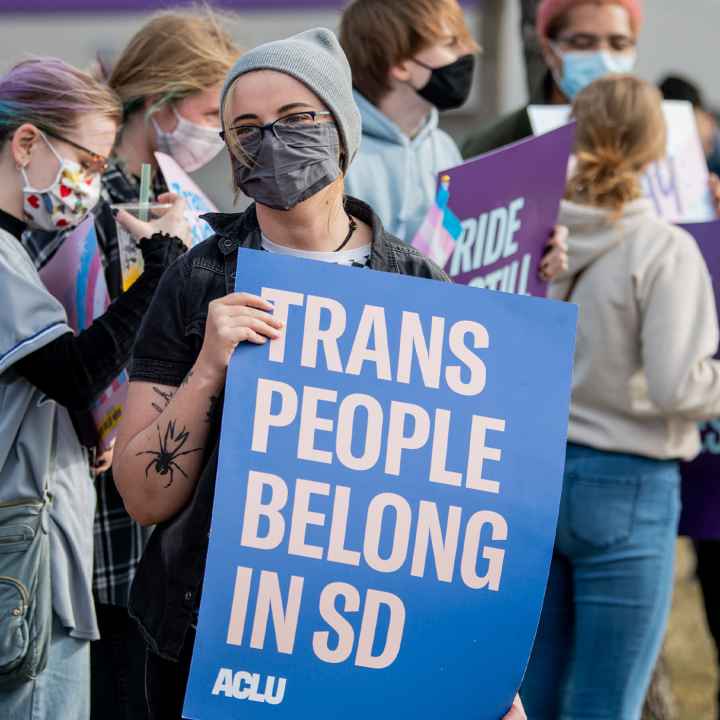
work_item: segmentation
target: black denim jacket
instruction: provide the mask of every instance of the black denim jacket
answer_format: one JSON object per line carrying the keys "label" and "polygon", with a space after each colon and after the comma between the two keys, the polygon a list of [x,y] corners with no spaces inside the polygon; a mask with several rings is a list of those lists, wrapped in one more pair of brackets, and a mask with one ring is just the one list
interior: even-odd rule
{"label": "black denim jacket", "polygon": [[[253,205],[241,214],[211,214],[204,216],[217,234],[184,255],[169,268],[158,287],[135,346],[130,379],[179,386],[196,360],[202,344],[209,302],[234,291],[238,247],[261,249],[261,235]],[[189,504],[173,518],[157,526],[151,537],[138,569],[131,592],[129,612],[139,623],[152,651],[175,661],[182,650],[188,629],[197,616],[207,549],[217,464],[222,401],[215,405],[201,474]],[[347,211],[372,227],[371,269],[447,281],[445,273],[416,250],[385,232],[379,219],[365,203],[346,197]]]}

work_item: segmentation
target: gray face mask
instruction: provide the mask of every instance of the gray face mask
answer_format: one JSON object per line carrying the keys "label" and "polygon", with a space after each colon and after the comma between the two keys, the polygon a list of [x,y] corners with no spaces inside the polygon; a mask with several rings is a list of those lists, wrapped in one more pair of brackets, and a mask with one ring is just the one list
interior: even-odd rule
{"label": "gray face mask", "polygon": [[341,173],[339,163],[340,141],[336,126],[332,123],[323,123],[306,127],[284,128],[280,140],[272,130],[264,132],[256,148],[243,146],[250,158],[247,165],[232,155],[234,182],[239,189],[258,203],[274,209],[288,210],[314,195],[335,181]]}

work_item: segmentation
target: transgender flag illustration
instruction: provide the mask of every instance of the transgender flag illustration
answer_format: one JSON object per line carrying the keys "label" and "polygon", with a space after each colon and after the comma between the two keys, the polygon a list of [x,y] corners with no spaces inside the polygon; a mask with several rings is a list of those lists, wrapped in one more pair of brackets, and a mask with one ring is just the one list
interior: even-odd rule
{"label": "transgender flag illustration", "polygon": [[[83,222],[65,236],[58,250],[40,271],[40,276],[50,293],[54,295],[65,308],[69,324],[75,333],[79,333],[89,327],[95,319],[105,312],[110,303],[101,257],[97,242],[94,217],[91,213]],[[102,450],[110,449],[114,440],[128,389],[128,376],[124,369],[89,410],[96,429],[99,446]]]}
{"label": "transgender flag illustration", "polygon": [[411,244],[417,249],[433,260],[439,267],[443,268],[453,251],[456,241],[462,233],[462,226],[460,221],[448,206],[450,178],[447,174],[441,178],[435,202],[429,210],[422,224],[418,230]]}

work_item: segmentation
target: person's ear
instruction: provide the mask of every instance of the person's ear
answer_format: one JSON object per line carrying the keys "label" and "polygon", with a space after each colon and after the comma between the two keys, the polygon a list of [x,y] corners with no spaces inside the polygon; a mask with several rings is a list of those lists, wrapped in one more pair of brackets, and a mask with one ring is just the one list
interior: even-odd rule
{"label": "person's ear", "polygon": [[173,109],[172,103],[167,101],[160,95],[153,95],[145,99],[144,105],[144,109],[146,117],[151,116],[163,132],[171,132],[175,129],[177,122]]}
{"label": "person's ear", "polygon": [[163,118],[167,115],[172,115],[171,104],[164,99],[162,95],[157,94],[144,98],[143,109],[146,117],[153,116],[157,119],[158,117]]}
{"label": "person's ear", "polygon": [[405,60],[390,68],[389,74],[391,79],[405,83],[409,82],[412,76],[411,68],[411,64],[409,60]]}
{"label": "person's ear", "polygon": [[29,123],[24,123],[13,133],[11,141],[11,151],[13,159],[18,167],[24,167],[28,165],[35,147],[41,139],[41,134],[37,127]]}
{"label": "person's ear", "polygon": [[151,114],[160,109],[163,105],[162,96],[158,94],[146,97],[143,102],[143,109],[146,115]]}

